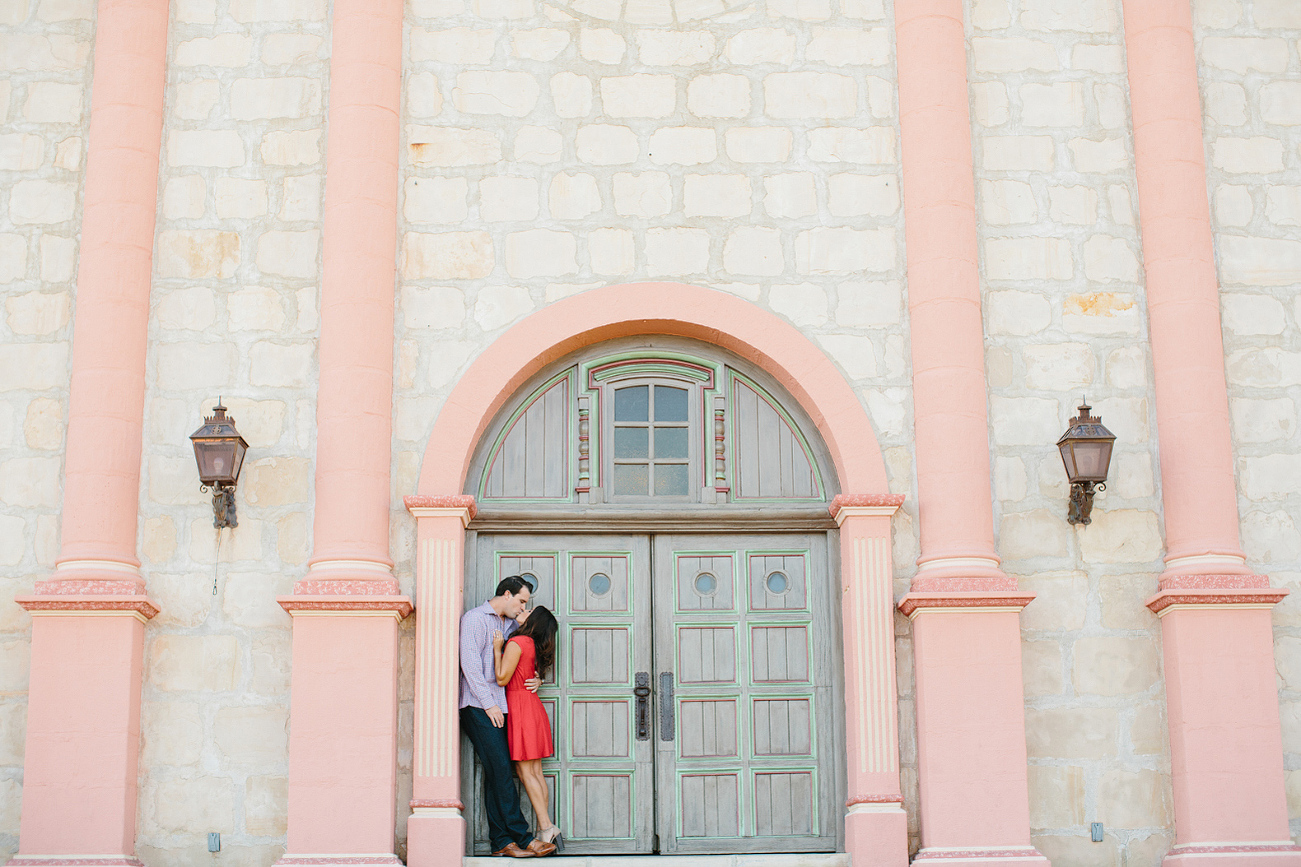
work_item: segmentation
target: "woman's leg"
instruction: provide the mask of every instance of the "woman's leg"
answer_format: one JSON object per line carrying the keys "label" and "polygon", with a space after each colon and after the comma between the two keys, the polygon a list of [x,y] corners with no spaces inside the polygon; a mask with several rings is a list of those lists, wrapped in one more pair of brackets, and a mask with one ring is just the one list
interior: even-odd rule
{"label": "woman's leg", "polygon": [[541,834],[553,825],[549,813],[549,792],[543,772],[541,758],[516,762],[520,779],[532,804],[537,821],[538,832]]}

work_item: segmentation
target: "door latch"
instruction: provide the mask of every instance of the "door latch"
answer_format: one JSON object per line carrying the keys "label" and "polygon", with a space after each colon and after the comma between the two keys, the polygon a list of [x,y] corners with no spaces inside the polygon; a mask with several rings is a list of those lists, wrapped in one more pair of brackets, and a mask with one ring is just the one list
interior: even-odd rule
{"label": "door latch", "polygon": [[636,740],[649,740],[651,736],[650,731],[650,713],[649,700],[651,693],[649,672],[637,672],[635,676],[635,686],[633,692],[636,699],[635,715],[636,723]]}
{"label": "door latch", "polygon": [[673,741],[675,737],[674,679],[674,672],[661,672],[659,676],[660,684],[659,708],[660,714],[660,736],[662,741]]}

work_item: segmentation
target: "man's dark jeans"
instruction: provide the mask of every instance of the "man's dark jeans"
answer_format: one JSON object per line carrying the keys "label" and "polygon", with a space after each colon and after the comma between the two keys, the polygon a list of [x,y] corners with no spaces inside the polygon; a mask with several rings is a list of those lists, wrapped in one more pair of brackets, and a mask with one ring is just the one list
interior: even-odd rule
{"label": "man's dark jeans", "polygon": [[462,730],[470,740],[484,771],[484,799],[492,851],[496,852],[513,842],[525,849],[532,841],[533,837],[521,810],[519,795],[511,764],[505,726],[496,728],[483,709],[475,707],[465,707],[460,710],[460,721]]}

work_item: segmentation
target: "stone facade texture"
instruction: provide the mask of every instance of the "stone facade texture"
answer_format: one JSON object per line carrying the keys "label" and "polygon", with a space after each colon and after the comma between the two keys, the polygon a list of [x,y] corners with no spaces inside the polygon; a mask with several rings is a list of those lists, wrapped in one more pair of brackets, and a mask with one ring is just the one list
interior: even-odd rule
{"label": "stone facade texture", "polygon": [[[785,318],[824,349],[859,392],[884,451],[892,492],[914,491],[908,319],[892,11],[886,0],[766,0],[731,4],[409,0],[406,9],[393,422],[392,554],[403,593],[414,595],[414,524],[401,502],[415,487],[431,426],[459,374],[507,327],[548,303],[609,283],[667,279],[730,291]],[[208,864],[203,834],[220,830],[225,853],[246,865],[271,864],[285,848],[291,623],[274,599],[305,573],[311,544],[319,282],[331,32],[327,0],[173,0],[156,237],[138,555],[159,616],[147,626],[137,847],[147,865]],[[1003,566],[1039,598],[1021,616],[1033,843],[1058,865],[1155,865],[1174,839],[1158,619],[1142,604],[1155,590],[1164,544],[1121,0],[971,0],[967,12],[972,138],[979,223],[996,527]],[[12,601],[53,568],[58,536],[80,199],[94,57],[95,4],[89,0],[0,0],[0,696],[0,859],[18,849],[30,620]],[[1251,566],[1294,591],[1301,590],[1301,295],[1301,6],[1292,0],[1193,0],[1244,546]],[[1118,437],[1110,480],[1088,528],[1065,523],[1067,485],[1054,444],[1083,394]],[[239,528],[216,532],[186,438],[220,395],[251,446],[238,494]],[[1301,834],[1301,599],[1292,596],[1273,611],[1292,831]],[[909,622],[898,617],[897,637],[903,779],[916,848],[916,743]],[[403,625],[397,838],[402,846],[410,787],[413,638]],[[913,499],[893,519],[897,595],[906,592],[919,549]],[[1087,842],[1090,821],[1106,824],[1103,844]]]}

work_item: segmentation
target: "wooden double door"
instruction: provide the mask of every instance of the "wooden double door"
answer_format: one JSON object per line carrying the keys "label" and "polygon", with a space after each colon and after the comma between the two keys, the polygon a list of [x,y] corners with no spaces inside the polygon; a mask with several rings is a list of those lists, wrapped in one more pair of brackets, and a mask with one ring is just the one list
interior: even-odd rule
{"label": "wooden double door", "polygon": [[[482,604],[503,576],[522,574],[535,585],[534,604],[550,607],[561,623],[557,661],[539,694],[552,721],[556,755],[543,764],[552,791],[551,815],[566,833],[566,854],[834,851],[839,821],[841,700],[835,650],[840,642],[832,611],[826,534],[684,535],[536,535],[479,533],[468,549],[466,607]],[[477,854],[489,851],[480,775],[466,746],[463,783]],[[521,800],[532,823],[527,797]]]}

